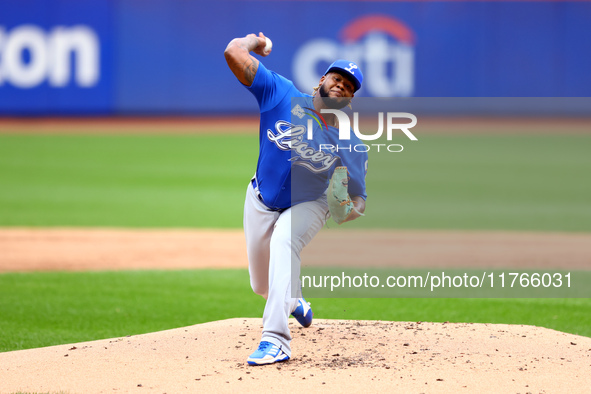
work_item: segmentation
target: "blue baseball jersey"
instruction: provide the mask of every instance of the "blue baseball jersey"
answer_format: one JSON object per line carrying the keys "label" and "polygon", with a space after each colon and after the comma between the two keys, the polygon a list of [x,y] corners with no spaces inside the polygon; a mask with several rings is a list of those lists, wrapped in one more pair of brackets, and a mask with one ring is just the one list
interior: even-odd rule
{"label": "blue baseball jersey", "polygon": [[[302,202],[317,200],[326,190],[331,176],[336,166],[347,166],[350,178],[348,188],[351,197],[360,196],[366,199],[365,179],[368,157],[360,140],[351,132],[351,140],[339,141],[339,130],[319,121],[317,115],[312,123],[313,97],[297,90],[292,82],[267,68],[260,62],[252,86],[246,88],[257,98],[260,110],[259,154],[256,171],[256,181],[264,203],[271,209],[284,209]],[[307,131],[312,124],[312,133]]]}

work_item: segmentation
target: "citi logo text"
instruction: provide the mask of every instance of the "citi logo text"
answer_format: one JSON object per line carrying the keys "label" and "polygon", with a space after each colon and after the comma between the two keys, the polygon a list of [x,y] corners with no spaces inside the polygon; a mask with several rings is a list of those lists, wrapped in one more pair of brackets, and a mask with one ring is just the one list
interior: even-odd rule
{"label": "citi logo text", "polygon": [[366,15],[351,21],[340,30],[338,39],[322,38],[315,38],[304,43],[295,53],[292,65],[294,81],[300,90],[307,91],[317,84],[326,66],[339,58],[351,60],[359,65],[365,76],[362,89],[367,96],[382,97],[408,97],[414,94],[414,78],[415,36],[413,31],[402,22],[390,16],[382,15]]}
{"label": "citi logo text", "polygon": [[100,78],[100,44],[98,36],[93,29],[85,25],[65,26],[56,26],[48,32],[35,25],[27,24],[18,26],[8,31],[5,27],[0,25],[0,86],[7,84],[20,88],[33,88],[45,82],[50,86],[58,88],[67,86],[72,81],[77,86],[87,88],[95,86]]}

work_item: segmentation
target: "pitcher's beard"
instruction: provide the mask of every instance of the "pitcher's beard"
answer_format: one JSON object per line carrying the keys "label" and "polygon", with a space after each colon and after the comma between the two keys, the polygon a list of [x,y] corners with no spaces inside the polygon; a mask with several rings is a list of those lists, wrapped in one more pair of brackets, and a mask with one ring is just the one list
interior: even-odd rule
{"label": "pitcher's beard", "polygon": [[319,88],[319,93],[322,98],[323,103],[330,109],[340,109],[348,105],[351,100],[351,97],[329,97],[329,91],[323,83]]}

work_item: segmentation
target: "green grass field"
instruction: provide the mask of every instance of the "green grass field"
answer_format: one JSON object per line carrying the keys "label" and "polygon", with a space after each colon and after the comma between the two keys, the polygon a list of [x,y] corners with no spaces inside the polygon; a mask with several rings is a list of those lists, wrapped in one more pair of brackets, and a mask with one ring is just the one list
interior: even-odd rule
{"label": "green grass field", "polygon": [[[82,136],[0,135],[0,226],[38,226],[240,228],[245,187],[255,169],[258,144],[256,135]],[[367,217],[356,222],[355,226],[406,229],[444,229],[591,232],[591,182],[587,181],[591,170],[591,135],[428,135],[416,142],[402,141],[404,153],[370,155]],[[148,332],[232,317],[261,317],[263,300],[251,293],[246,270],[167,271],[68,273],[0,273],[0,351],[5,351]],[[315,316],[325,318],[475,322],[533,324],[591,337],[591,301],[587,299],[314,299]]]}
{"label": "green grass field", "polygon": [[226,137],[186,136],[18,136],[0,135],[0,226],[107,226],[130,227],[207,227],[224,228],[241,226],[242,205],[247,183],[256,168],[257,137],[238,136]]}
{"label": "green grass field", "polygon": [[[7,273],[0,275],[0,351],[5,351],[123,336],[157,331],[216,320],[238,317],[261,317],[264,300],[250,291],[247,270],[192,270],[188,271],[143,271],[68,273],[61,272],[45,273]],[[437,321],[532,324],[591,337],[591,299],[386,299],[361,299],[310,299],[318,318],[408,321]]]}
{"label": "green grass field", "polygon": [[[257,137],[241,135],[203,136],[199,135],[171,136],[30,136],[0,135],[0,226],[85,226],[241,228],[243,201],[247,183],[255,170],[258,147]],[[367,182],[368,191],[367,218],[354,224],[367,227],[414,229],[465,229],[591,232],[591,182],[587,181],[591,168],[591,135],[498,135],[452,136],[430,135],[416,142],[400,141],[406,148],[402,153],[371,153]]]}

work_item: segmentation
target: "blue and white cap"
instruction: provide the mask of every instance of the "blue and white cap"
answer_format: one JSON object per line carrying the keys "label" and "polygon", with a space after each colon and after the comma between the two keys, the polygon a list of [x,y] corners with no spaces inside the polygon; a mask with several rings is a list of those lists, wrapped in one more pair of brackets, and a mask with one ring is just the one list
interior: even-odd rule
{"label": "blue and white cap", "polygon": [[329,67],[325,73],[325,75],[333,71],[339,71],[345,75],[349,76],[353,82],[355,86],[355,91],[359,90],[361,86],[363,79],[363,75],[356,63],[347,60],[339,59],[332,63]]}

